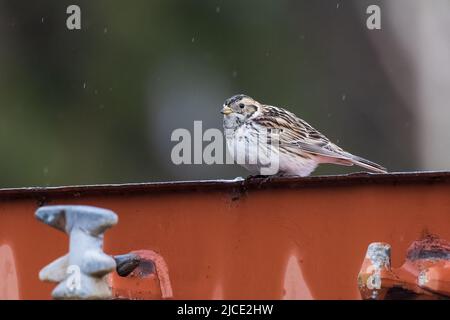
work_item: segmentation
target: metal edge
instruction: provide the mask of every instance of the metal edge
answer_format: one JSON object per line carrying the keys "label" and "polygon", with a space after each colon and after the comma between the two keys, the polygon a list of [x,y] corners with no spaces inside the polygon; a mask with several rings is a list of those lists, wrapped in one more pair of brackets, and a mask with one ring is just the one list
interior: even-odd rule
{"label": "metal edge", "polygon": [[430,171],[428,172],[400,172],[384,174],[356,173],[345,175],[316,176],[308,177],[275,177],[268,180],[263,178],[224,180],[207,180],[141,183],[119,184],[87,185],[50,187],[36,187],[0,189],[0,200],[10,199],[27,198],[42,199],[69,196],[73,197],[118,194],[119,195],[164,192],[168,193],[173,192],[189,192],[198,191],[207,192],[217,190],[230,190],[241,189],[250,190],[280,188],[330,187],[339,186],[348,186],[374,184],[384,185],[407,184],[411,184],[450,183],[450,171]]}

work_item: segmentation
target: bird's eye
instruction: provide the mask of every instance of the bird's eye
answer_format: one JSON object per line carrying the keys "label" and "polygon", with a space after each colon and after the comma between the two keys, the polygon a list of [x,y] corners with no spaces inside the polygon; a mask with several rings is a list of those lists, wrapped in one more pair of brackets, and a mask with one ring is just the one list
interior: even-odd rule
{"label": "bird's eye", "polygon": [[246,106],[242,103],[238,105],[240,106],[239,107],[242,109]]}

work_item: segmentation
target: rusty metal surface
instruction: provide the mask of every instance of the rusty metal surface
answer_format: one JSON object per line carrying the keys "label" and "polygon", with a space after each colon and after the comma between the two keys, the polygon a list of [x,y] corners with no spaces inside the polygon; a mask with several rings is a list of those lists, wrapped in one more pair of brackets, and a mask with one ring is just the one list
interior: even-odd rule
{"label": "rusty metal surface", "polygon": [[0,295],[25,299],[49,299],[52,286],[39,281],[38,272],[48,261],[67,252],[67,241],[62,234],[36,222],[32,214],[41,204],[79,204],[96,206],[112,210],[118,214],[120,223],[105,236],[105,253],[115,255],[138,250],[150,250],[160,255],[167,264],[174,299],[361,299],[356,280],[368,245],[376,241],[389,243],[392,248],[392,268],[400,266],[409,245],[426,231],[450,240],[450,172],[429,172],[373,175],[365,174],[302,178],[280,178],[267,182],[259,180],[245,181],[214,181],[44,188],[10,189],[0,190],[0,249],[0,268],[2,258],[9,259],[7,282],[0,280]]}

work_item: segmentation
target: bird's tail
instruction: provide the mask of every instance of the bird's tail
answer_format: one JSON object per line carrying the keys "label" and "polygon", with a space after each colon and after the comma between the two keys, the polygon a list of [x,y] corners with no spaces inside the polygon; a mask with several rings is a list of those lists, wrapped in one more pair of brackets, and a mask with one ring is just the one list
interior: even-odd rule
{"label": "bird's tail", "polygon": [[374,172],[381,173],[387,173],[387,169],[384,167],[376,163],[370,161],[366,159],[356,156],[352,156],[351,161],[353,164],[366,169],[370,170]]}

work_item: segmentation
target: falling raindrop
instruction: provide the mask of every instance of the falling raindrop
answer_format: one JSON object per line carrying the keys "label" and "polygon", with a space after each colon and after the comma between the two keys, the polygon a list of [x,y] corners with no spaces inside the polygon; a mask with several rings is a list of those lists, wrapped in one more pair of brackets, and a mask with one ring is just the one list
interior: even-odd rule
{"label": "falling raindrop", "polygon": [[217,6],[216,9],[216,13],[220,13],[221,9],[220,6]]}
{"label": "falling raindrop", "polygon": [[232,74],[233,78],[236,78],[238,74],[239,73],[235,70],[233,70]]}
{"label": "falling raindrop", "polygon": [[342,94],[342,101],[345,101],[346,99],[346,94]]}
{"label": "falling raindrop", "polygon": [[191,42],[194,43],[195,41],[195,37],[192,37]]}
{"label": "falling raindrop", "polygon": [[108,32],[108,29],[105,27],[103,31],[105,34]]}
{"label": "falling raindrop", "polygon": [[87,86],[85,81],[83,84],[83,89],[86,89],[86,85]]}

